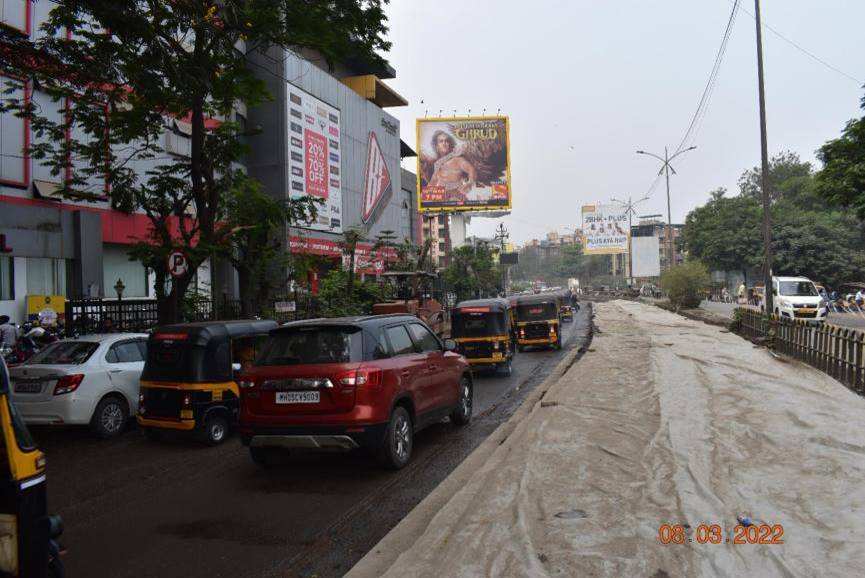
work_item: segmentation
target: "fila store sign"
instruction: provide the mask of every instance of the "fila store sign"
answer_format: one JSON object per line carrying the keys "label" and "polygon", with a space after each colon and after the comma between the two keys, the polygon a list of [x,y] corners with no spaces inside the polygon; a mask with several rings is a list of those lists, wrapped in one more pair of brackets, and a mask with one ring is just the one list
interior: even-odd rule
{"label": "fila store sign", "polygon": [[393,194],[392,180],[379,144],[374,132],[370,132],[369,135],[362,212],[361,218],[368,230],[377,221],[390,201]]}

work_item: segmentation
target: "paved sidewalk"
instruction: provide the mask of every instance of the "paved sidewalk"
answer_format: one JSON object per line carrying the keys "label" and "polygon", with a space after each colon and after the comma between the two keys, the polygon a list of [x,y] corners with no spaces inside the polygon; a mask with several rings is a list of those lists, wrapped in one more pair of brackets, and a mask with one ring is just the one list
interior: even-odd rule
{"label": "paved sidewalk", "polygon": [[[348,576],[389,576],[855,576],[865,564],[865,484],[861,483],[865,462],[861,423],[865,423],[865,401],[822,373],[795,362],[785,362],[725,331],[640,303],[620,301],[596,305],[598,333],[589,352],[561,378],[515,427],[512,433],[488,455],[470,457],[478,467],[434,512],[421,505],[390,533],[399,539],[399,551],[385,552],[390,534]],[[701,524],[720,524],[730,540],[739,515],[749,515],[757,524],[784,525],[783,544],[697,544],[695,530]],[[694,543],[659,545],[659,527],[664,524],[687,524]]]}

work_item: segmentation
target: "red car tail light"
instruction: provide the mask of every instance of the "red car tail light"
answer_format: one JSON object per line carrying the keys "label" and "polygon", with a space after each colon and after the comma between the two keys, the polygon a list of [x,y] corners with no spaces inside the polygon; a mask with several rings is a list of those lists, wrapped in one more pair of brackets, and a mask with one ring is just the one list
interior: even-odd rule
{"label": "red car tail light", "polygon": [[375,367],[367,367],[339,374],[335,376],[336,381],[341,385],[359,385],[378,386],[382,384],[383,372],[381,368]]}
{"label": "red car tail light", "polygon": [[53,395],[59,395],[74,392],[79,387],[85,376],[82,374],[75,374],[71,375],[66,375],[59,378],[55,385]]}

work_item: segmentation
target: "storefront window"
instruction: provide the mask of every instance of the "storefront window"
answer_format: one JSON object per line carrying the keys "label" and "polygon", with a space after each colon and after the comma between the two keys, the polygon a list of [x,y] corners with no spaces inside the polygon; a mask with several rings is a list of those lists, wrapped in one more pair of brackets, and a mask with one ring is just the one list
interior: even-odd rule
{"label": "storefront window", "polygon": [[0,257],[0,300],[15,300],[14,289],[14,274],[13,257]]}
{"label": "storefront window", "polygon": [[26,258],[26,286],[28,295],[67,295],[66,274],[66,263],[65,259],[41,258]]}
{"label": "storefront window", "polygon": [[103,273],[104,293],[106,297],[116,297],[116,292],[114,287],[120,278],[125,286],[123,293],[124,298],[140,298],[148,296],[147,277],[147,271],[140,261],[130,261],[127,246],[122,245],[104,244],[103,249]]}

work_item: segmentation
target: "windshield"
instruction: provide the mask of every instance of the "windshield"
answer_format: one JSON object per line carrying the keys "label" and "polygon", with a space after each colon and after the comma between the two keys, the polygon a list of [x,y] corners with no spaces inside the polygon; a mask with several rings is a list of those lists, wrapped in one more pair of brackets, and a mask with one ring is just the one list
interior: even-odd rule
{"label": "windshield", "polygon": [[29,365],[75,365],[85,363],[96,350],[100,343],[84,341],[62,341],[50,345],[43,350],[37,353],[26,362]]}
{"label": "windshield", "polygon": [[783,296],[818,296],[817,291],[812,282],[804,281],[783,281],[779,283],[779,294]]}
{"label": "windshield", "polygon": [[482,337],[502,335],[507,333],[506,312],[470,312],[458,311],[452,315],[452,337]]}
{"label": "windshield", "polygon": [[557,319],[557,306],[553,303],[534,303],[532,304],[522,304],[517,306],[516,314],[518,321],[535,321]]}
{"label": "windshield", "polygon": [[264,347],[255,364],[262,366],[336,363],[357,362],[363,359],[362,342],[362,334],[359,327],[319,327],[311,326],[275,332],[268,343]]}

